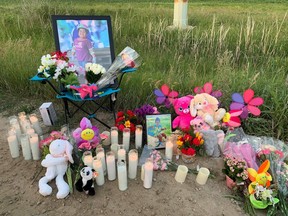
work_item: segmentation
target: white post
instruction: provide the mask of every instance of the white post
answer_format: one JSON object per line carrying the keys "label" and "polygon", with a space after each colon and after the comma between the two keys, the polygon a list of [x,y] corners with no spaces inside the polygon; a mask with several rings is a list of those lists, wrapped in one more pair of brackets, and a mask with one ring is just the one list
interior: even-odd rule
{"label": "white post", "polygon": [[173,26],[179,28],[187,28],[188,20],[188,0],[174,0],[174,13]]}

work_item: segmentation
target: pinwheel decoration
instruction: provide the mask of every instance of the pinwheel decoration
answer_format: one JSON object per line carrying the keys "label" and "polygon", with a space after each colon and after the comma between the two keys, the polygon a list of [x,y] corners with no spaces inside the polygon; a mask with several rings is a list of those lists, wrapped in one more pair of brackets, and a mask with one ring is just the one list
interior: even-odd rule
{"label": "pinwheel decoration", "polygon": [[170,108],[171,104],[173,103],[174,99],[178,98],[179,93],[176,91],[170,91],[170,89],[168,85],[164,84],[165,85],[162,85],[160,89],[156,89],[154,90],[154,94],[155,94],[157,98],[156,97],[156,102],[159,104],[163,104],[167,107],[165,108]]}
{"label": "pinwheel decoration", "polygon": [[232,96],[232,101],[233,101],[230,105],[230,110],[241,110],[243,111],[241,115],[239,116],[243,119],[244,119],[248,118],[248,114],[250,113],[255,116],[259,116],[261,114],[261,110],[257,107],[264,103],[264,101],[262,97],[255,97],[254,99],[254,92],[252,89],[248,89],[244,91],[243,96],[239,93],[233,93]]}
{"label": "pinwheel decoration", "polygon": [[212,83],[208,82],[206,83],[205,83],[203,87],[200,87],[198,86],[194,88],[194,92],[195,94],[206,93],[211,95],[216,98],[218,98],[222,96],[222,92],[219,90],[217,90],[213,91],[213,87]]}
{"label": "pinwheel decoration", "polygon": [[244,111],[240,110],[231,110],[228,112],[226,112],[222,120],[223,121],[223,125],[225,125],[229,127],[234,127],[232,128],[239,127],[241,125],[241,121],[239,117],[242,113]]}

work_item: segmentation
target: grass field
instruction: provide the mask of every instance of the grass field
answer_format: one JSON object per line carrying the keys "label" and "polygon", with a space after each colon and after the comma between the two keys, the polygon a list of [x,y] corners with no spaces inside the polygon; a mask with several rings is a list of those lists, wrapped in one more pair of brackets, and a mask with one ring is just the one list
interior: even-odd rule
{"label": "grass field", "polygon": [[173,23],[173,1],[120,1],[75,1],[21,0],[11,3],[7,0],[2,0],[0,4],[0,71],[1,75],[0,88],[3,93],[0,97],[4,101],[6,92],[19,99],[23,97],[33,98],[38,97],[42,94],[47,98],[55,97],[49,89],[27,81],[36,73],[42,55],[54,51],[54,41],[50,17],[53,14],[80,15],[110,15],[112,19],[113,34],[116,54],[128,45],[140,53],[143,59],[143,64],[136,73],[126,77],[122,88],[123,92],[119,96],[118,104],[119,108],[134,108],[144,103],[154,103],[155,99],[151,90],[166,83],[182,95],[191,94],[195,86],[202,85],[208,81],[213,81],[214,86],[224,92],[222,102],[227,108],[231,101],[231,93],[236,92],[242,92],[248,88],[253,88],[257,96],[262,96],[266,102],[261,106],[262,114],[260,118],[251,118],[243,124],[247,132],[259,135],[267,135],[288,140],[288,76],[288,19],[287,15],[288,1],[275,0],[271,1],[250,0],[246,1],[227,0],[217,1],[189,1],[189,25],[193,26],[193,30],[179,31],[170,31],[166,28]]}

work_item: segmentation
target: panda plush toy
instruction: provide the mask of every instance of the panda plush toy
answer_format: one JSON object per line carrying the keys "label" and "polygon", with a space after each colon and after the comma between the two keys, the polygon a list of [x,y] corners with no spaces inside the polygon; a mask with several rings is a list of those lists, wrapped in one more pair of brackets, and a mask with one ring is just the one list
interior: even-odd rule
{"label": "panda plush toy", "polygon": [[87,194],[92,196],[95,195],[95,191],[94,186],[93,177],[95,177],[95,170],[90,167],[86,166],[85,166],[81,169],[80,174],[80,178],[76,183],[76,189],[80,192],[84,191]]}

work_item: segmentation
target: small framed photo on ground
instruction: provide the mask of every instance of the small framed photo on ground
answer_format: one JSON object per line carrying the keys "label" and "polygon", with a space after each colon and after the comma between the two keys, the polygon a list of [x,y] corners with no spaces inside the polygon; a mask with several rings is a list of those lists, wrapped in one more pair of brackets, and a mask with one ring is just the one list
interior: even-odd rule
{"label": "small framed photo on ground", "polygon": [[149,149],[154,149],[165,148],[165,143],[167,139],[171,134],[172,133],[171,120],[171,114],[161,114],[157,115],[146,115],[146,124],[147,140],[147,144]]}
{"label": "small framed photo on ground", "polygon": [[56,15],[52,15],[52,23],[56,46],[57,51],[66,52],[70,62],[74,64],[79,67],[84,69],[86,63],[95,63],[99,64],[108,69],[115,57],[114,50],[112,34],[111,20],[109,16],[76,16]]}

